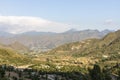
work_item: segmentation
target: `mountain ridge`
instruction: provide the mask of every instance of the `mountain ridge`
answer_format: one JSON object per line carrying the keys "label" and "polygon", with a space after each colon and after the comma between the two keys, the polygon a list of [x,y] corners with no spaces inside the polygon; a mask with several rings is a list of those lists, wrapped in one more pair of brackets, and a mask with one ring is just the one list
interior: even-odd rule
{"label": "mountain ridge", "polygon": [[15,42],[18,42],[29,48],[30,50],[42,52],[40,51],[47,51],[63,44],[68,43],[79,41],[91,38],[101,38],[107,34],[108,33],[112,31],[110,30],[102,31],[94,30],[86,29],[88,30],[83,30],[79,31],[75,30],[71,29],[73,30],[69,30],[65,32],[61,33],[44,32],[39,32],[33,31],[20,34],[17,34],[11,37],[0,37],[0,42],[7,45],[11,44]]}

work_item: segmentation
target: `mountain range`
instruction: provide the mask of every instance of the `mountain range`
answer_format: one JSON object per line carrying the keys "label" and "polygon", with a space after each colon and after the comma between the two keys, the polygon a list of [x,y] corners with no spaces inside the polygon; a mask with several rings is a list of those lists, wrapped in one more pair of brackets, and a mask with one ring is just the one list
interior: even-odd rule
{"label": "mountain range", "polygon": [[32,31],[19,34],[13,34],[6,32],[0,32],[0,43],[7,45],[14,45],[15,42],[17,42],[15,47],[13,48],[17,47],[17,45],[19,46],[19,50],[20,50],[20,46],[18,45],[24,45],[22,46],[26,47],[26,49],[21,48],[21,50],[27,50],[28,52],[28,49],[36,52],[47,51],[54,48],[64,44],[67,43],[69,43],[83,40],[91,38],[101,38],[110,32],[114,32],[111,30],[106,30],[102,31],[94,30],[84,30],[78,31],[74,29],[71,29],[67,31],[62,33],[45,32],[40,32]]}

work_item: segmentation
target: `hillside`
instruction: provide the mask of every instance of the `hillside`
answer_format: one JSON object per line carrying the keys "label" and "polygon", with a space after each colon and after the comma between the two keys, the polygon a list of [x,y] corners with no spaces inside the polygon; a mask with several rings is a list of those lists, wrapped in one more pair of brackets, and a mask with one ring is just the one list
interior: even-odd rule
{"label": "hillside", "polygon": [[18,51],[20,53],[25,53],[29,52],[29,48],[22,44],[18,42],[15,42],[13,43],[5,46],[8,47],[9,47],[16,51]]}
{"label": "hillside", "polygon": [[11,49],[17,52],[22,54],[27,53],[29,52],[29,48],[22,44],[18,42],[16,42],[12,43],[7,45],[8,44],[2,44],[1,42],[0,47],[0,48],[4,48]]}
{"label": "hillside", "polygon": [[[90,61],[92,65],[93,64],[97,62],[100,64],[105,65],[109,64],[107,65],[118,63],[120,62],[120,30],[118,30],[118,31],[110,33],[103,38],[101,39],[89,39],[78,42],[70,43],[62,45],[50,51],[46,52],[46,56],[47,55],[50,57],[52,56],[53,57],[53,55],[60,59],[68,59],[69,62],[71,60],[69,59],[77,61],[77,59],[79,59],[78,62],[82,62],[84,64],[90,64]],[[49,58],[51,59],[53,58],[51,58]]]}
{"label": "hillside", "polygon": [[[16,66],[17,65],[25,64],[29,64],[30,60],[29,58],[28,58],[23,55],[19,54],[13,50],[8,48],[0,48],[0,64],[7,64]],[[28,63],[28,61],[29,61],[29,62]]]}
{"label": "hillside", "polygon": [[[66,51],[80,51],[78,52],[86,51],[91,49],[91,51],[98,49],[96,48],[101,49],[106,48],[107,49],[111,47],[111,46],[114,47],[116,45],[120,46],[119,45],[118,42],[119,44],[120,34],[119,36],[120,32],[120,31],[117,31],[115,32],[110,33],[101,39],[94,39],[96,38],[91,39],[87,39],[82,41],[70,43],[62,45],[50,51],[50,52],[54,51],[52,52]],[[113,48],[116,49],[118,47]],[[57,54],[56,52],[55,54]]]}

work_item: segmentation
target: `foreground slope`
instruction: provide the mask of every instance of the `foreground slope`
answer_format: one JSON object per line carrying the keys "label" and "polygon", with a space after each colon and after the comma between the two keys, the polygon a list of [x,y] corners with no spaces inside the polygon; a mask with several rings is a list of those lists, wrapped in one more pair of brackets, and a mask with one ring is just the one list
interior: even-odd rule
{"label": "foreground slope", "polygon": [[29,64],[30,61],[29,58],[28,58],[23,55],[19,54],[13,50],[9,48],[6,48],[0,47],[0,64],[4,64],[17,65],[25,64]]}

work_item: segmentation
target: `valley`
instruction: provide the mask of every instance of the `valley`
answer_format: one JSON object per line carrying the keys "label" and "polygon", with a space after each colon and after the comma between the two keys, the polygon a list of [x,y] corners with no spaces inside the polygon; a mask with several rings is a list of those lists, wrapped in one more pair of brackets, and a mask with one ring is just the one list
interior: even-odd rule
{"label": "valley", "polygon": [[[112,66],[118,65],[120,64],[120,34],[120,30],[117,30],[119,31],[109,33],[102,38],[91,38],[80,41],[68,43],[62,45],[50,50],[46,51],[39,52],[39,53],[31,51],[31,50],[22,44],[19,43],[19,41],[9,45],[1,44],[0,47],[0,63],[1,65],[12,66],[17,69],[23,70],[27,69],[31,71],[32,68],[32,70],[31,74],[33,73],[38,74],[35,70],[40,71],[39,75],[44,76],[40,79],[46,80],[46,78],[50,79],[51,80],[57,78],[56,77],[60,80],[63,78],[66,80],[68,80],[66,76],[62,77],[61,73],[62,74],[65,74],[69,76],[70,75],[74,76],[75,80],[76,80],[81,77],[77,77],[81,75],[83,79],[87,74],[90,78],[90,73],[91,73],[88,69],[92,70],[92,68],[96,66],[94,65],[98,65],[100,67],[101,71],[102,69],[109,70],[109,68],[113,68]],[[110,72],[109,72],[112,76],[113,74],[118,75],[115,77],[118,77],[120,68],[119,66],[114,70],[114,69]],[[18,73],[11,71],[10,70],[9,74],[11,74],[13,73],[17,75],[19,74],[19,71],[17,71]],[[29,75],[30,80],[33,80],[32,78],[32,74],[31,76]],[[6,75],[8,76],[8,71],[5,71]],[[27,72],[22,72],[22,74],[26,74],[27,76]],[[27,78],[25,79],[25,76],[20,78],[27,80]],[[51,79],[48,76],[53,76],[53,78]],[[79,73],[78,75],[74,72],[78,72]],[[110,78],[110,75],[109,74],[105,74],[108,75]],[[10,79],[13,76],[9,76]],[[14,77],[18,78],[20,77],[15,76]],[[39,78],[37,76],[35,80]],[[33,76],[35,79],[35,75]],[[100,73],[103,74],[105,73]],[[73,80],[72,78],[71,80]],[[89,80],[88,78],[87,80]]]}
{"label": "valley", "polygon": [[120,80],[120,14],[120,0],[0,0],[0,80]]}

